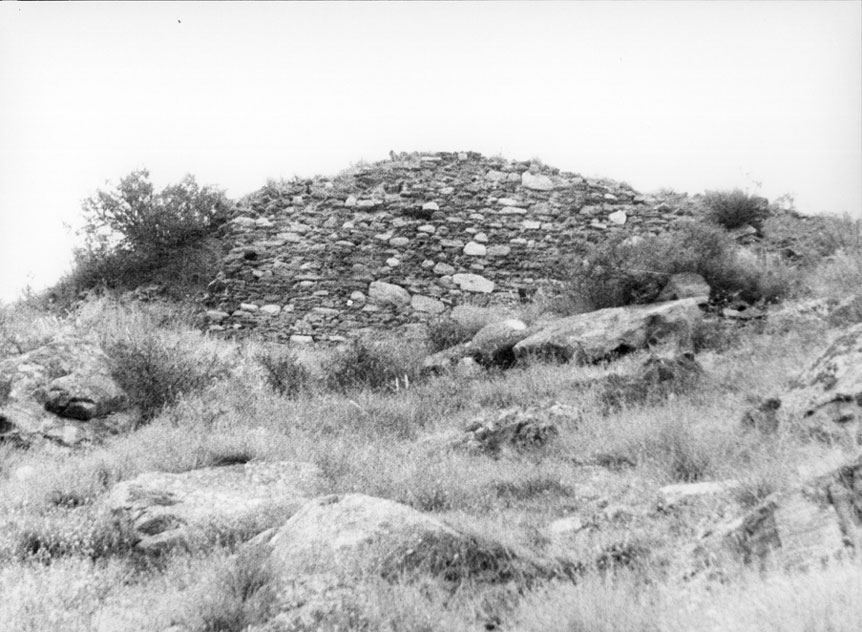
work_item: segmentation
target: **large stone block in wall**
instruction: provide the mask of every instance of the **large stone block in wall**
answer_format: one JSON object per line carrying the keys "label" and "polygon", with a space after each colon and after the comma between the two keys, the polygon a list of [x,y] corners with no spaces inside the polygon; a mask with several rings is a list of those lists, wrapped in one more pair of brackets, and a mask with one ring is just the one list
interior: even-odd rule
{"label": "large stone block in wall", "polygon": [[453,281],[463,291],[478,293],[490,293],[494,291],[495,283],[478,274],[462,273],[451,276]]}
{"label": "large stone block in wall", "polygon": [[369,286],[369,290],[368,294],[371,300],[384,304],[388,304],[396,306],[403,306],[409,304],[411,300],[409,292],[400,286],[380,281],[372,281]]}

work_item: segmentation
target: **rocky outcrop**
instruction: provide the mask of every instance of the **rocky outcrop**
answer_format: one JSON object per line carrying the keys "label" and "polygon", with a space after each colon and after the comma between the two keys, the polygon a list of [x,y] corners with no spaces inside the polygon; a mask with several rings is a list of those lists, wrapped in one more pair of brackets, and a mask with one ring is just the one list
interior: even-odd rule
{"label": "rocky outcrop", "polygon": [[135,417],[132,412],[126,412],[129,405],[128,397],[111,376],[109,360],[97,345],[79,338],[61,337],[30,352],[8,358],[0,363],[0,382],[3,386],[0,401],[0,427],[6,428],[6,434],[14,432],[20,437],[47,437],[69,445],[95,439],[109,432],[116,432],[134,425]]}
{"label": "rocky outcrop", "polygon": [[789,409],[801,414],[804,426],[816,437],[826,441],[841,444],[848,448],[857,449],[862,445],[862,323],[850,328],[840,335],[818,359],[799,376],[783,399]]}
{"label": "rocky outcrop", "polygon": [[255,329],[262,334],[287,341],[291,335],[337,340],[364,328],[387,329],[407,323],[423,322],[468,300],[516,303],[542,285],[550,287],[565,271],[559,260],[570,251],[573,240],[598,241],[615,232],[657,233],[689,211],[640,194],[624,184],[585,177],[533,163],[483,157],[475,152],[395,155],[392,160],[364,166],[338,177],[274,183],[240,201],[222,235],[229,251],[205,301],[211,330],[228,332]]}
{"label": "rocky outcrop", "polygon": [[650,305],[609,308],[560,319],[551,323],[514,346],[515,357],[547,357],[584,364],[596,362],[634,351],[673,337],[686,337],[695,323],[701,318],[698,299],[690,298]]}
{"label": "rocky outcrop", "polygon": [[655,301],[660,302],[690,298],[698,298],[703,303],[708,302],[711,290],[710,286],[701,275],[689,272],[672,275]]}
{"label": "rocky outcrop", "polygon": [[744,516],[722,525],[708,535],[700,552],[709,563],[730,558],[747,564],[799,568],[810,568],[821,565],[831,560],[846,559],[862,552],[862,456],[854,461],[825,475],[817,477],[798,487],[773,494]]}
{"label": "rocky outcrop", "polygon": [[273,462],[269,463],[251,463],[204,468],[182,473],[149,472],[116,485],[107,496],[107,505],[118,518],[130,524],[137,540],[136,548],[147,553],[158,553],[177,546],[192,546],[197,542],[227,541],[251,537],[271,525],[273,520],[284,519],[321,489],[321,473],[312,464],[293,462]]}

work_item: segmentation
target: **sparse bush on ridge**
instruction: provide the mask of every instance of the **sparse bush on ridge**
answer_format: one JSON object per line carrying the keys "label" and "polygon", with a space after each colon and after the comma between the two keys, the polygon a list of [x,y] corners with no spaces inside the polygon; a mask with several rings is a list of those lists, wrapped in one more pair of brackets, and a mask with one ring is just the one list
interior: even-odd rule
{"label": "sparse bush on ridge", "polygon": [[738,188],[732,191],[707,191],[703,197],[707,219],[729,230],[743,226],[747,224],[758,230],[762,227],[763,221],[770,216],[769,202],[766,198],[747,194]]}

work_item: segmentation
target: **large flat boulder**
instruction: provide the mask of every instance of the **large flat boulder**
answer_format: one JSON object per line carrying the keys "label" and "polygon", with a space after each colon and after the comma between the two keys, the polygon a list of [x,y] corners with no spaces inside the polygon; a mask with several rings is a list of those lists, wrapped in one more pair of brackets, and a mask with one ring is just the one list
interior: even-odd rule
{"label": "large flat boulder", "polygon": [[552,322],[515,345],[513,349],[517,358],[533,356],[553,358],[585,364],[611,358],[617,355],[644,348],[651,344],[677,336],[685,336],[701,317],[698,298],[689,298],[680,300],[648,305],[609,308],[564,318]]}
{"label": "large flat boulder", "polygon": [[22,435],[51,437],[63,443],[74,444],[87,439],[91,440],[106,432],[117,431],[131,426],[135,422],[131,414],[121,414],[129,408],[128,396],[112,377],[109,359],[95,343],[80,338],[62,336],[35,350],[3,360],[0,364],[0,418],[4,427],[12,427]]}
{"label": "large flat boulder", "polygon": [[335,576],[353,572],[367,572],[394,579],[418,572],[456,583],[467,580],[500,583],[563,575],[572,570],[525,551],[515,551],[488,537],[468,533],[437,518],[393,501],[359,494],[321,496],[306,504],[281,527],[264,533],[254,540],[254,545],[269,547],[271,560],[277,573],[286,581],[311,574]]}
{"label": "large flat boulder", "polygon": [[106,500],[108,507],[119,518],[131,524],[137,539],[136,548],[149,553],[161,552],[176,546],[191,546],[196,543],[250,537],[270,526],[273,520],[281,520],[319,492],[322,484],[320,471],[314,465],[300,462],[251,463],[203,468],[182,473],[148,472],[114,486]]}
{"label": "large flat boulder", "polygon": [[497,322],[489,323],[477,332],[466,347],[466,353],[484,366],[510,366],[514,361],[514,346],[527,337],[530,333],[527,326],[523,321],[516,319],[508,319]]}
{"label": "large flat boulder", "polygon": [[827,441],[843,444],[847,448],[856,449],[862,445],[862,324],[857,324],[840,335],[815,362],[800,374],[782,400],[786,408],[801,415],[802,422],[814,436]]}

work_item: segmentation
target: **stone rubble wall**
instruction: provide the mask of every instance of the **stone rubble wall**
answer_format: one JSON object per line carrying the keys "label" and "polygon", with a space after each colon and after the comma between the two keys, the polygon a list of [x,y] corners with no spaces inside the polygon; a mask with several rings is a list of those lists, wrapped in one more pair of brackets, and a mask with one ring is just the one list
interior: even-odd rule
{"label": "stone rubble wall", "polygon": [[624,183],[588,178],[532,163],[465,153],[393,154],[391,160],[360,167],[334,178],[273,182],[238,203],[221,237],[230,248],[205,300],[210,330],[241,333],[252,329],[272,340],[337,341],[363,330],[391,330],[406,324],[424,322],[464,302],[515,302],[533,294],[539,286],[563,277],[560,261],[575,240],[599,241],[620,230],[636,234],[658,233],[688,211],[642,195]]}

